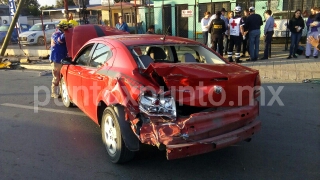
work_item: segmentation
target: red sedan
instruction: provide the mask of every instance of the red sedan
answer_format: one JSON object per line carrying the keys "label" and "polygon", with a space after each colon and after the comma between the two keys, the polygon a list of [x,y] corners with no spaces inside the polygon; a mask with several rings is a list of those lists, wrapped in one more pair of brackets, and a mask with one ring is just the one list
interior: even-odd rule
{"label": "red sedan", "polygon": [[[76,35],[77,26],[74,31],[66,33],[69,52],[72,58],[62,60],[64,65],[61,71],[61,92],[64,105],[68,107],[76,105],[101,127],[102,138],[112,162],[117,163],[122,163],[132,159],[135,151],[139,150],[139,143],[149,144],[167,152],[167,159],[176,159],[208,152],[229,146],[241,141],[250,139],[252,135],[260,129],[261,122],[255,119],[259,113],[259,104],[257,99],[260,94],[259,88],[261,84],[258,71],[237,64],[229,63],[209,48],[195,41],[183,38],[161,35],[119,35],[99,37],[97,31],[86,32],[97,37],[81,44]],[[114,31],[105,30],[107,36]]]}

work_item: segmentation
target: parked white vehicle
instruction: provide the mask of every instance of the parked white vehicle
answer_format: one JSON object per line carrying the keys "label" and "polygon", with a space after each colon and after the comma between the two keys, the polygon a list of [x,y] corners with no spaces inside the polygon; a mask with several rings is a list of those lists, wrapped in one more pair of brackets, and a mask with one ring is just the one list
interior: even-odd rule
{"label": "parked white vehicle", "polygon": [[[292,36],[291,35],[291,33],[287,27],[287,23],[289,23],[290,19],[293,17],[294,11],[291,12],[288,17],[288,12],[286,11],[281,11],[277,12],[274,12],[273,14],[275,26],[274,24],[274,33],[273,37],[278,37],[278,38],[282,37],[286,37],[286,34],[288,30],[288,37]],[[303,37],[306,36],[307,32],[307,28],[305,27],[302,32],[302,35]],[[308,19],[303,17],[304,21],[306,22],[307,20]]]}
{"label": "parked white vehicle", "polygon": [[[26,45],[44,45],[45,41],[45,37],[46,38],[46,42],[50,42],[51,36],[54,33],[56,29],[56,27],[59,22],[45,22],[47,23],[43,23],[43,27],[41,23],[34,24],[29,30],[20,34],[19,35],[19,39],[21,44]],[[45,32],[45,36],[44,38],[44,34]]]}

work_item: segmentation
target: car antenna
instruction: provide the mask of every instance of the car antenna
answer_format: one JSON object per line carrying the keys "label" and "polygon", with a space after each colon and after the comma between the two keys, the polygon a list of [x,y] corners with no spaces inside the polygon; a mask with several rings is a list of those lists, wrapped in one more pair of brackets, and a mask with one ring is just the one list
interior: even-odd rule
{"label": "car antenna", "polygon": [[168,33],[169,33],[169,29],[170,27],[169,25],[164,35],[164,37],[161,37],[161,40],[165,41],[165,39]]}

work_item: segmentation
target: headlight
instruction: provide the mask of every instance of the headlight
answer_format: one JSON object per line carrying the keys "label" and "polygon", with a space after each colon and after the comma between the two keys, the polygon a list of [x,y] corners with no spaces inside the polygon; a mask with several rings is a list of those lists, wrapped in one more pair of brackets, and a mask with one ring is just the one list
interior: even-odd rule
{"label": "headlight", "polygon": [[166,97],[148,95],[144,93],[140,95],[139,106],[140,111],[141,111],[145,113],[150,116],[165,116],[171,118],[175,120],[176,118],[176,104],[174,98],[170,96]]}
{"label": "headlight", "polygon": [[27,37],[33,37],[37,34],[35,33],[31,34]]}

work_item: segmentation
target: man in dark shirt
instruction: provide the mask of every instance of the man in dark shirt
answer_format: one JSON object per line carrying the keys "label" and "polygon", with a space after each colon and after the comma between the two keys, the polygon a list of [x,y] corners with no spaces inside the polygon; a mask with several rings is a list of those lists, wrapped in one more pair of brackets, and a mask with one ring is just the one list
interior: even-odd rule
{"label": "man in dark shirt", "polygon": [[222,57],[223,55],[223,40],[224,34],[226,30],[225,21],[221,19],[221,11],[218,11],[216,14],[216,19],[214,19],[211,23],[209,27],[209,31],[211,34],[212,49],[215,51],[217,50],[217,46],[218,44],[219,53]]}
{"label": "man in dark shirt", "polygon": [[[247,33],[248,31],[247,27],[245,25],[244,28],[245,36],[243,36],[242,53],[241,57],[246,57],[246,52],[248,51],[249,54],[249,34]],[[245,24],[247,20],[247,19],[250,14],[248,9],[245,9],[244,12],[244,16],[242,17],[244,22]]]}
{"label": "man in dark shirt", "polygon": [[254,7],[250,7],[249,9],[250,15],[247,19],[245,25],[248,29],[249,33],[249,43],[250,59],[247,59],[247,61],[256,61],[258,58],[259,50],[260,34],[261,34],[260,30],[260,26],[264,25],[263,24],[262,18],[259,14],[255,14],[255,9]]}

